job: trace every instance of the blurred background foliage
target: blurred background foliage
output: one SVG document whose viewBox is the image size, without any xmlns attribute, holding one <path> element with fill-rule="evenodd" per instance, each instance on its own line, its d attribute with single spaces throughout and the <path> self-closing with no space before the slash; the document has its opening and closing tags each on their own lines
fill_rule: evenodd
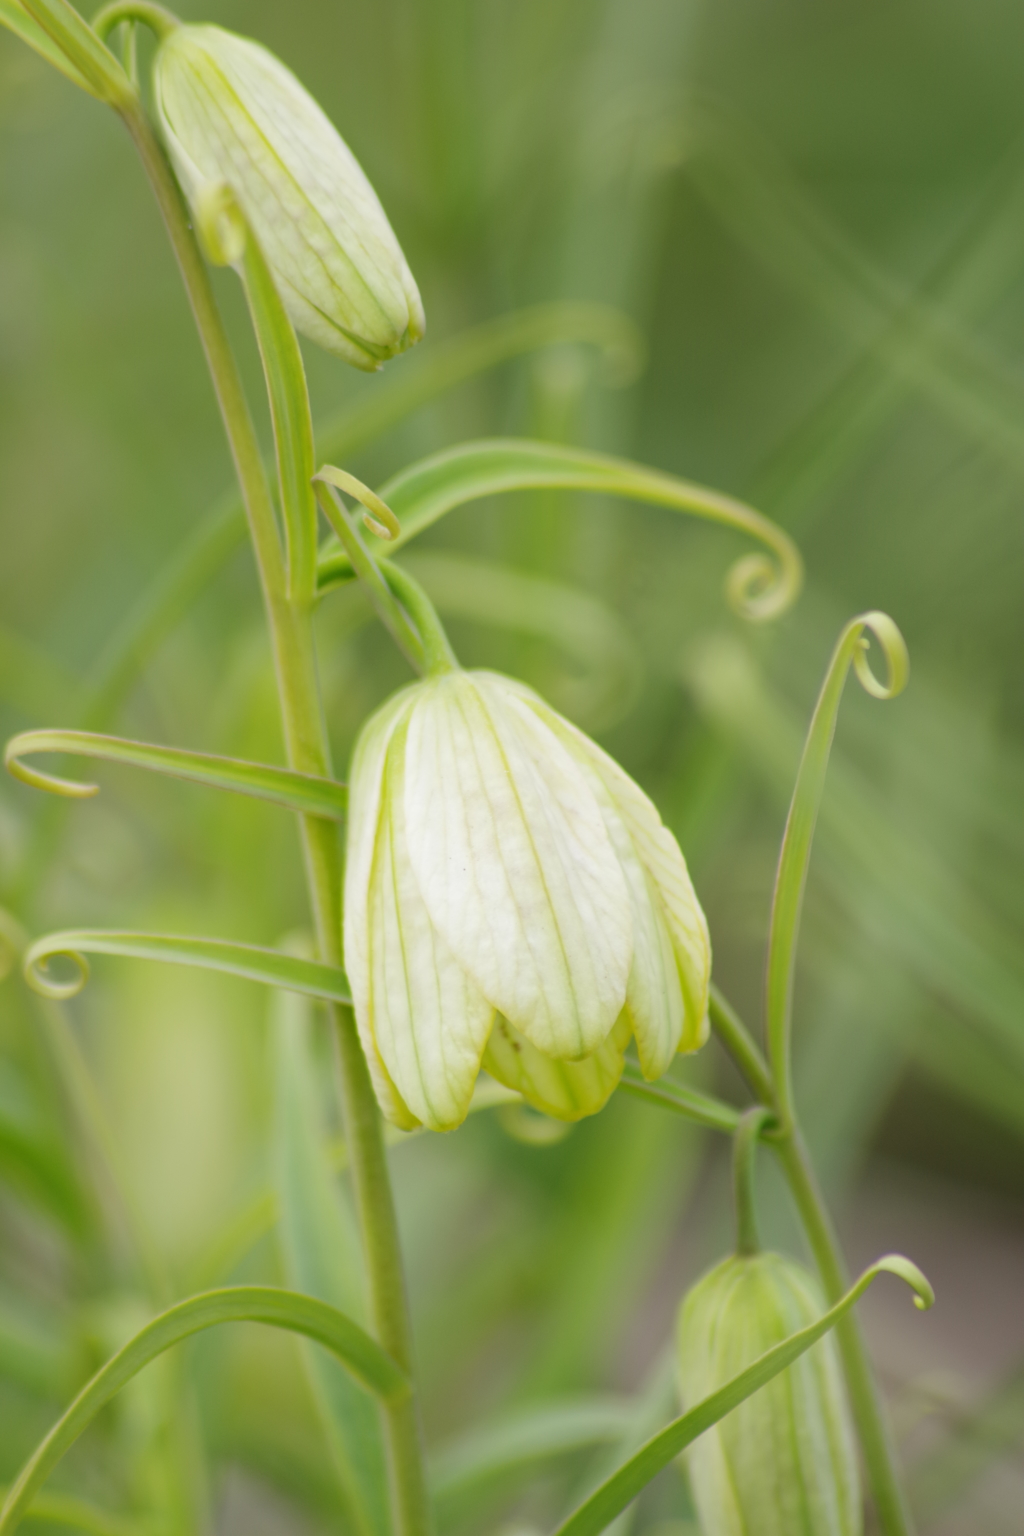
<svg viewBox="0 0 1024 1536">
<path fill-rule="evenodd" d="M 756 1023 L 773 867 L 805 723 L 840 623 L 868 605 L 892 612 L 911 646 L 913 683 L 897 704 L 879 706 L 850 686 L 841 720 L 808 893 L 797 993 L 798 1087 L 811 1138 L 854 1262 L 898 1246 L 925 1266 L 940 1296 L 927 1320 L 880 1293 L 864 1309 L 928 1536 L 1024 1530 L 1024 953 L 1024 704 L 1020 685 L 1024 627 L 1024 145 L 1020 90 L 1024 12 L 1013 0 L 775 0 L 289 0 L 216 0 L 201 18 L 259 37 L 297 71 L 341 129 L 379 190 L 423 290 L 430 331 L 418 352 L 367 379 L 310 350 L 307 360 L 317 419 L 385 407 L 395 384 L 422 377 L 424 402 L 343 460 L 372 485 L 424 453 L 479 435 L 530 434 L 626 454 L 749 499 L 798 538 L 808 563 L 806 595 L 782 622 L 756 630 L 729 616 L 721 584 L 738 539 L 656 509 L 541 493 L 461 509 L 418 541 L 408 560 L 442 605 L 462 660 L 521 674 L 600 738 L 651 793 L 683 843 L 711 921 L 719 986 Z M 280 760 L 276 704 L 252 563 L 230 540 L 158 629 L 123 644 L 231 483 L 228 455 L 177 274 L 131 146 L 115 120 L 4 33 L 0 45 L 0 725 L 82 725 L 214 751 Z M 294 1283 L 358 1309 L 360 1284 L 337 1154 L 329 1052 L 317 1018 L 242 983 L 136 962 L 99 961 L 83 998 L 63 1009 L 30 996 L 13 972 L 0 991 L 0 1482 L 8 1480 L 86 1374 L 166 1299 L 230 1278 Z M 393 1154 L 444 1531 L 544 1528 L 606 1463 L 670 1411 L 664 1348 L 681 1290 L 731 1239 L 722 1145 L 665 1114 L 621 1099 L 554 1145 L 534 1145 L 493 1112 Z M 97 1531 L 315 1531 L 350 1527 L 352 1388 L 292 1340 L 244 1326 L 205 1339 L 142 1377 L 87 1435 L 55 1480 L 50 1517 L 76 1519 L 70 1498 L 126 1513 Z M 68 810 L 6 779 L 0 789 L 0 903 L 31 934 L 73 923 L 199 932 L 273 944 L 306 922 L 294 829 L 274 808 L 111 768 L 98 800 Z M 323 681 L 340 770 L 365 714 L 408 674 L 356 591 L 322 603 Z M 638 329 L 647 366 L 582 341 L 616 322 L 550 312 L 541 329 L 568 336 L 441 391 L 438 368 L 453 337 L 523 307 L 559 301 L 610 305 Z M 691 1530 L 685 1482 L 670 1470 L 630 1516 L 636 1531 Z M 256 359 L 232 276 L 215 277 L 257 400 Z M 713 1045 L 680 1073 L 734 1095 L 740 1088 Z M 785 1200 L 766 1169 L 762 1187 L 774 1238 L 797 1241 Z"/>
</svg>

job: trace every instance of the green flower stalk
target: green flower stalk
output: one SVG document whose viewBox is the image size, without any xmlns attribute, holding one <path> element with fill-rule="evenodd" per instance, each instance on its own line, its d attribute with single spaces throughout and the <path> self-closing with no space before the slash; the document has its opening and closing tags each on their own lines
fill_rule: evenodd
<svg viewBox="0 0 1024 1536">
<path fill-rule="evenodd" d="M 704 1536 L 859 1536 L 863 1529 L 856 1451 L 835 1342 L 830 1334 L 695 1441 L 686 1453 L 693 1493 Z M 731 1380 L 767 1350 L 818 1320 L 824 1311 L 813 1277 L 802 1267 L 774 1252 L 733 1255 L 703 1277 L 684 1299 L 678 1326 L 678 1363 L 683 1407 L 688 1409 Z"/>
<path fill-rule="evenodd" d="M 360 1034 L 383 1111 L 398 1126 L 448 1130 L 464 1120 L 480 1065 L 541 1110 L 567 1120 L 593 1113 L 604 1104 L 621 1076 L 625 1045 L 634 1036 L 643 1073 L 651 1080 L 664 1072 L 677 1051 L 694 1051 L 706 1040 L 710 950 L 707 927 L 678 845 L 647 797 L 609 757 L 527 687 L 494 673 L 449 668 L 399 692 L 368 721 L 357 744 L 351 776 L 344 933 L 345 958 Z"/>
<path fill-rule="evenodd" d="M 179 25 L 169 30 L 160 43 L 154 66 L 154 97 L 158 119 L 176 174 L 195 213 L 211 190 L 226 182 L 233 191 L 260 244 L 290 318 L 301 333 L 357 367 L 370 371 L 422 338 L 426 323 L 417 287 L 375 191 L 336 129 L 293 74 L 261 45 L 212 25 Z"/>
</svg>

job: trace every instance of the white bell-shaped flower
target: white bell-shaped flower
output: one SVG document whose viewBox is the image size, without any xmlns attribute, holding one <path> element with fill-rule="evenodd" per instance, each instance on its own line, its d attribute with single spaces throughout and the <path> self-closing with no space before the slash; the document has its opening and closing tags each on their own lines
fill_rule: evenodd
<svg viewBox="0 0 1024 1536">
<path fill-rule="evenodd" d="M 361 1038 L 383 1111 L 396 1125 L 450 1129 L 464 1120 L 480 1065 L 547 1113 L 571 1120 L 601 1108 L 621 1077 L 625 1045 L 634 1036 L 642 1071 L 651 1080 L 665 1071 L 676 1051 L 696 1050 L 706 1038 L 710 950 L 707 927 L 678 845 L 645 795 L 607 755 L 525 686 L 490 672 L 453 670 L 418 682 L 393 697 L 367 722 L 356 748 L 351 776 L 344 923 L 345 959 Z"/>
<path fill-rule="evenodd" d="M 288 314 L 299 331 L 361 369 L 372 370 L 421 338 L 426 325 L 416 283 L 374 190 L 334 126 L 293 74 L 263 46 L 213 25 L 179 25 L 161 41 L 154 65 L 154 99 L 163 137 L 181 185 L 195 210 L 209 188 L 225 183 L 233 190 L 268 262 Z"/>
</svg>

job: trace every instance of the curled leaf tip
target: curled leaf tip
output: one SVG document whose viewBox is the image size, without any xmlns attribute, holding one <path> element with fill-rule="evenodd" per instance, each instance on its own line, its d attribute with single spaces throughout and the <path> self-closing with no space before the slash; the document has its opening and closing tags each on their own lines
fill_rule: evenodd
<svg viewBox="0 0 1024 1536">
<path fill-rule="evenodd" d="M 350 473 L 330 465 L 324 465 L 314 477 L 312 481 L 327 484 L 352 496 L 363 508 L 363 520 L 366 527 L 378 537 L 388 541 L 399 538 L 401 531 L 399 520 L 388 504 L 376 493 Z"/>
<path fill-rule="evenodd" d="M 48 750 L 41 743 L 45 738 L 36 732 L 26 732 L 12 738 L 6 745 L 4 753 L 4 763 L 11 776 L 32 787 L 70 799 L 84 799 L 92 797 L 99 793 L 99 784 L 69 780 L 29 766 L 22 759 L 22 754 L 37 750 Z"/>
<path fill-rule="evenodd" d="M 873 1265 L 868 1273 L 873 1278 L 875 1274 L 882 1272 L 892 1273 L 905 1281 L 914 1292 L 914 1305 L 921 1311 L 928 1311 L 936 1301 L 933 1287 L 921 1270 L 911 1261 L 904 1256 L 897 1254 L 890 1254 L 882 1257 Z"/>
<path fill-rule="evenodd" d="M 884 700 L 894 698 L 903 691 L 909 678 L 909 656 L 903 636 L 894 621 L 885 612 L 871 611 L 860 615 L 853 623 L 861 630 L 853 657 L 854 668 L 859 681 L 866 692 L 872 697 Z M 887 680 L 882 682 L 872 669 L 869 658 L 870 640 L 863 630 L 868 630 L 881 648 L 887 669 Z"/>
<path fill-rule="evenodd" d="M 45 938 L 34 942 L 26 951 L 23 961 L 23 973 L 29 986 L 40 995 L 54 1001 L 65 1001 L 79 995 L 89 978 L 91 968 L 83 955 L 71 949 L 66 949 Z M 53 960 L 67 961 L 74 969 L 72 975 L 61 979 L 50 973 Z"/>
<path fill-rule="evenodd" d="M 760 552 L 746 555 L 737 560 L 730 569 L 726 581 L 726 597 L 734 610 L 750 622 L 764 622 L 778 617 L 791 606 L 799 594 L 803 581 L 803 563 L 794 545 L 781 548 L 776 557 Z"/>
</svg>

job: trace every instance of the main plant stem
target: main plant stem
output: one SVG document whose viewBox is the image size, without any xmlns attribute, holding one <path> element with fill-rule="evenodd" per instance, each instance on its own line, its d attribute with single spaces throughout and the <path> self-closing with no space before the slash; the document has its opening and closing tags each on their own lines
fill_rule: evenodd
<svg viewBox="0 0 1024 1536">
<path fill-rule="evenodd" d="M 913 1521 L 902 1485 L 891 1431 L 856 1312 L 850 1311 L 836 1325 L 835 1332 L 843 1362 L 848 1391 L 870 1479 L 878 1518 L 885 1536 L 913 1536 Z M 796 1128 L 777 1144 L 777 1152 L 818 1268 L 828 1305 L 834 1305 L 848 1289 L 850 1281 L 839 1240 L 800 1131 Z"/>
<path fill-rule="evenodd" d="M 885 1536 L 914 1536 L 914 1525 L 901 1482 L 895 1445 L 858 1318 L 852 1310 L 835 1327 L 851 1405 L 858 1431 L 878 1519 Z M 775 1148 L 820 1275 L 828 1305 L 834 1305 L 848 1289 L 850 1281 L 840 1243 L 799 1127 L 794 1123 L 787 1129 L 768 1133 L 765 1139 Z M 778 1114 L 777 1095 L 764 1056 L 742 1021 L 722 996 L 714 994 L 710 1011 L 716 1031 L 765 1108 Z"/>
<path fill-rule="evenodd" d="M 122 113 L 141 157 L 165 221 L 202 340 L 244 500 L 262 587 L 275 662 L 287 757 L 293 769 L 329 777 L 329 751 L 318 682 L 310 603 L 289 600 L 280 540 L 261 454 L 239 375 L 181 195 L 141 106 L 134 104 Z M 379 1341 L 408 1375 L 413 1375 L 411 1335 L 395 1211 L 380 1118 L 351 1010 L 339 1006 L 330 1008 L 338 1038 L 345 1133 L 363 1241 L 374 1324 Z M 416 1395 L 384 1410 L 397 1536 L 429 1536 L 431 1526 Z M 320 956 L 327 962 L 341 966 L 341 861 L 334 824 L 314 816 L 299 818 L 309 895 Z"/>
</svg>

